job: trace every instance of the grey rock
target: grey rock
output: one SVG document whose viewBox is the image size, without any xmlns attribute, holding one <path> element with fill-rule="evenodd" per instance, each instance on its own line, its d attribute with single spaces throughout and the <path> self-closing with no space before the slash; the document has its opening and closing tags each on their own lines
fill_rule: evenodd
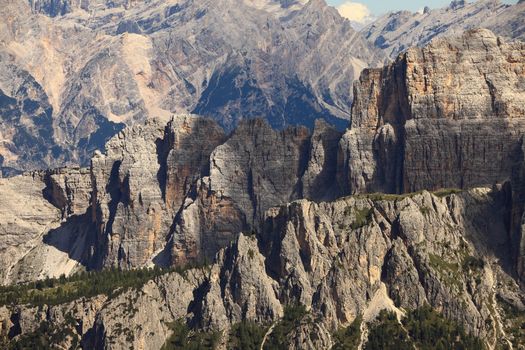
<svg viewBox="0 0 525 350">
<path fill-rule="evenodd" d="M 98 230 L 99 248 L 97 264 L 104 266 L 121 266 L 127 268 L 142 266 L 156 262 L 160 264 L 165 263 L 163 255 L 173 221 L 193 183 L 208 172 L 207 164 L 211 152 L 224 138 L 222 130 L 212 121 L 191 116 L 177 116 L 166 126 L 161 122 L 154 120 L 127 129 L 112 139 L 106 146 L 106 154 L 93 157 L 91 169 L 94 183 L 93 213 Z"/>
<path fill-rule="evenodd" d="M 513 5 L 505 4 L 498 0 L 478 0 L 473 2 L 454 1 L 447 7 L 432 10 L 426 7 L 423 12 L 412 13 L 408 11 L 391 12 L 379 18 L 361 30 L 362 34 L 377 47 L 384 50 L 386 54 L 395 59 L 399 53 L 406 52 L 409 48 L 417 46 L 423 47 L 435 38 L 455 36 L 466 30 L 481 28 L 486 28 L 501 36 L 511 39 L 524 40 L 525 26 L 522 19 L 524 15 L 525 6 L 522 2 Z"/>
<path fill-rule="evenodd" d="M 281 132 L 273 130 L 269 124 L 262 120 L 258 119 L 242 123 L 226 142 L 215 149 L 210 158 L 210 189 L 226 197 L 232 198 L 243 210 L 249 223 L 258 223 L 264 216 L 265 211 L 277 204 L 288 202 L 301 196 L 300 180 L 306 166 L 307 149 L 309 145 L 309 131 L 305 128 L 290 128 Z"/>
</svg>

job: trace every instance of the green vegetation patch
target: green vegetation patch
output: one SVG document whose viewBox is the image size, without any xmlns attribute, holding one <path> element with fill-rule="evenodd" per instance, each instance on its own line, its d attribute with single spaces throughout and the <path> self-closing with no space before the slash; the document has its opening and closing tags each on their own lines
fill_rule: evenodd
<svg viewBox="0 0 525 350">
<path fill-rule="evenodd" d="M 353 230 L 363 227 L 367 225 L 371 222 L 373 212 L 371 208 L 362 208 L 364 209 L 359 209 L 355 211 L 355 218 L 351 225 L 350 225 Z"/>
<path fill-rule="evenodd" d="M 415 310 L 409 311 L 399 324 L 395 313 L 384 310 L 380 313 L 377 319 L 370 324 L 368 340 L 364 347 L 367 350 L 399 349 L 442 350 L 454 349 L 475 350 L 480 350 L 485 348 L 483 342 L 478 338 L 467 333 L 463 327 L 454 321 L 448 320 L 429 306 L 425 306 Z"/>
<path fill-rule="evenodd" d="M 426 207 L 420 207 L 420 211 L 423 216 L 427 216 L 430 215 L 430 214 L 432 210 L 430 208 Z"/>
<path fill-rule="evenodd" d="M 474 271 L 479 271 L 483 269 L 484 267 L 484 262 L 482 259 L 474 257 L 469 255 L 464 258 L 462 264 L 463 269 L 465 272 Z"/>
<path fill-rule="evenodd" d="M 461 189 L 453 188 L 444 188 L 446 189 L 442 189 L 432 192 L 435 196 L 440 197 L 440 198 L 448 196 L 452 194 L 458 194 L 462 192 L 462 190 Z"/>
<path fill-rule="evenodd" d="M 173 332 L 171 336 L 167 340 L 161 350 L 193 350 L 216 349 L 220 342 L 220 332 L 212 332 L 196 331 L 189 328 L 184 320 L 180 319 L 170 324 L 170 328 Z"/>
<path fill-rule="evenodd" d="M 398 321 L 395 313 L 384 310 L 382 310 L 376 319 L 369 326 L 369 330 L 368 339 L 364 347 L 365 350 L 383 350 L 387 349 L 406 350 L 414 350 L 413 343 L 407 332 Z"/>
<path fill-rule="evenodd" d="M 339 350 L 356 349 L 360 343 L 361 335 L 361 331 L 362 317 L 358 316 L 352 323 L 351 325 L 345 328 L 341 328 L 335 333 L 333 337 L 334 343 L 333 350 Z"/>
<path fill-rule="evenodd" d="M 507 335 L 511 335 L 511 341 L 514 347 L 519 349 L 519 346 L 525 344 L 525 311 L 520 310 L 516 307 L 498 295 L 496 297 L 498 305 L 503 309 L 505 316 L 505 323 Z"/>
<path fill-rule="evenodd" d="M 232 326 L 230 334 L 228 346 L 228 350 L 259 350 L 263 339 L 268 327 L 261 325 L 251 321 L 243 321 Z"/>
<path fill-rule="evenodd" d="M 80 336 L 73 332 L 72 328 L 76 323 L 70 315 L 66 315 L 67 326 L 57 326 L 44 321 L 40 323 L 39 327 L 33 332 L 21 335 L 15 339 L 5 342 L 0 342 L 1 349 L 16 350 L 41 349 L 52 349 L 57 348 L 57 344 L 69 340 L 70 348 L 75 349 L 80 345 Z"/>
<path fill-rule="evenodd" d="M 302 320 L 307 313 L 306 309 L 304 305 L 295 305 L 293 306 L 287 306 L 284 311 L 284 317 L 276 324 L 271 333 L 267 338 L 263 348 L 266 350 L 284 350 L 288 349 L 290 339 L 289 334 L 296 328 L 300 326 Z"/>
<path fill-rule="evenodd" d="M 446 261 L 443 257 L 433 254 L 429 254 L 429 261 L 430 267 L 437 271 L 441 277 L 442 282 L 447 286 L 451 288 L 455 287 L 457 290 L 461 290 L 462 285 L 461 280 L 460 267 L 458 263 Z"/>
<path fill-rule="evenodd" d="M 406 198 L 411 198 L 415 196 L 423 193 L 422 189 L 421 191 L 407 193 L 397 194 L 373 193 L 357 194 L 352 197 L 359 198 L 368 199 L 372 201 L 393 201 L 402 200 Z M 445 197 L 452 194 L 457 194 L 463 192 L 461 189 L 453 188 L 443 188 L 445 189 L 441 189 L 429 192 L 440 198 Z"/>
<path fill-rule="evenodd" d="M 452 349 L 479 350 L 485 348 L 483 342 L 478 338 L 469 334 L 465 331 L 464 327 L 453 321 L 444 318 L 442 314 L 438 313 L 429 306 L 426 306 L 409 312 L 402 321 L 403 325 L 407 330 L 416 348 L 422 350 L 429 350 L 434 349 L 439 350 Z"/>
<path fill-rule="evenodd" d="M 44 305 L 55 305 L 73 301 L 82 297 L 93 297 L 97 295 L 105 295 L 113 297 L 131 288 L 139 289 L 148 281 L 158 276 L 174 272 L 182 274 L 188 269 L 200 267 L 197 265 L 189 265 L 185 267 L 165 269 L 157 268 L 159 267 L 129 270 L 109 269 L 100 271 L 86 272 L 79 273 L 68 277 L 63 276 L 53 279 L 47 279 L 29 283 L 9 286 L 0 286 L 0 305 L 13 305 L 28 304 L 37 306 Z"/>
</svg>

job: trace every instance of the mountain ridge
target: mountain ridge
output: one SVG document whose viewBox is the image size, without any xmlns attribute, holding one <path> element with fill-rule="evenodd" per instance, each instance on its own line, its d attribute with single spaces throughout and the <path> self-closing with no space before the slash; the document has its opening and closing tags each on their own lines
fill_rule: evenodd
<svg viewBox="0 0 525 350">
<path fill-rule="evenodd" d="M 126 126 L 153 117 L 168 119 L 172 113 L 196 113 L 216 119 L 226 130 L 232 130 L 242 118 L 265 117 L 276 129 L 299 124 L 313 128 L 315 119 L 323 118 L 343 129 L 347 126 L 352 98 L 351 83 L 363 67 L 382 64 L 384 56 L 353 30 L 348 22 L 339 16 L 336 10 L 317 0 L 304 3 L 284 3 L 291 6 L 278 7 L 279 11 L 239 0 L 225 0 L 204 3 L 197 1 L 110 3 L 90 12 L 72 6 L 94 6 L 100 2 L 69 2 L 64 16 L 49 7 L 54 4 L 61 7 L 62 2 L 35 2 L 30 6 L 6 0 L 5 12 L 13 10 L 12 26 L 2 27 L 2 51 L 10 55 L 12 64 L 37 82 L 42 95 L 36 100 L 47 113 L 45 125 L 39 126 L 51 136 L 47 142 L 37 139 L 16 142 L 6 132 L 3 143 L 6 150 L 2 166 L 9 175 L 11 169 L 26 170 L 67 165 L 86 165 L 94 150 L 101 149 L 106 141 Z M 22 95 L 14 106 L 6 103 L 16 117 L 2 122 L 5 129 L 13 129 L 18 125 L 26 129 L 24 105 L 30 101 Z M 22 87 L 12 80 L 0 87 L 9 96 Z M 38 12 L 47 12 L 56 17 L 49 17 Z M 30 147 L 38 148 L 38 152 L 29 152 Z M 3 67 L 6 72 L 13 68 Z"/>
<path fill-rule="evenodd" d="M 525 6 L 521 1 L 514 5 L 505 4 L 498 0 L 478 0 L 473 2 L 459 1 L 452 1 L 449 6 L 437 9 L 431 9 L 427 7 L 421 12 L 399 11 L 385 14 L 363 28 L 360 32 L 377 47 L 382 49 L 391 59 L 395 59 L 398 54 L 414 46 L 425 46 L 434 38 L 442 36 L 453 36 L 470 29 L 483 28 L 489 29 L 498 35 L 511 39 L 524 40 L 525 28 L 522 20 L 525 10 Z"/>
</svg>

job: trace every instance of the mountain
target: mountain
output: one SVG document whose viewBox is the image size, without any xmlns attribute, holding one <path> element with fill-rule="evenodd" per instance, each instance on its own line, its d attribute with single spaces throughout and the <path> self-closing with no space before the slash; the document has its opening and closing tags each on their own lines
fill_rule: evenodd
<svg viewBox="0 0 525 350">
<path fill-rule="evenodd" d="M 1 16 L 8 20 L 0 25 L 0 78 L 0 105 L 2 129 L 2 170 L 7 175 L 20 171 L 76 164 L 87 165 L 95 149 L 102 149 L 106 141 L 127 126 L 153 117 L 168 120 L 172 113 L 194 113 L 212 118 L 229 132 L 243 119 L 259 117 L 267 119 L 272 127 L 281 129 L 290 125 L 304 125 L 313 129 L 315 119 L 322 118 L 342 129 L 347 126 L 352 98 L 352 82 L 364 67 L 381 65 L 385 57 L 351 28 L 351 24 L 321 0 L 302 1 L 245 0 L 116 2 L 96 1 L 33 1 L 3 0 Z"/>
<path fill-rule="evenodd" d="M 437 9 L 431 9 L 427 7 L 421 12 L 414 13 L 407 11 L 389 13 L 379 18 L 361 30 L 362 34 L 377 47 L 381 49 L 393 59 L 400 53 L 414 46 L 423 46 L 429 43 L 433 38 L 448 35 L 460 35 L 464 30 L 479 28 L 487 28 L 499 35 L 511 39 L 525 40 L 525 24 L 523 20 L 525 13 L 525 3 L 521 1 L 514 5 L 503 4 L 498 0 L 479 0 L 471 3 L 466 1 L 452 1 L 448 7 Z"/>
<path fill-rule="evenodd" d="M 66 348 L 119 349 L 140 348 L 159 349 L 165 344 L 185 344 L 188 327 L 196 330 L 189 338 L 207 348 L 233 342 L 236 328 L 252 324 L 261 329 L 259 344 L 267 332 L 265 349 L 275 348 L 270 343 L 281 340 L 283 349 L 329 349 L 335 342 L 334 332 L 349 326 L 361 315 L 363 333 L 359 333 L 357 343 L 367 340 L 359 338 L 384 308 L 401 315 L 430 304 L 490 345 L 520 345 L 524 335 L 518 331 L 525 306 L 522 290 L 501 266 L 506 246 L 504 217 L 506 192 L 498 190 L 478 189 L 458 194 L 436 196 L 428 192 L 406 196 L 349 197 L 319 204 L 304 200 L 281 206 L 269 213 L 264 230 L 255 235 L 241 234 L 226 248 L 218 253 L 216 262 L 205 267 L 161 274 L 135 289 L 124 289 L 111 295 L 86 296 L 73 300 L 65 294 L 54 302 L 43 300 L 13 307 L 0 307 L 0 316 L 6 325 L 5 330 L 21 345 L 35 345 L 42 334 L 53 345 Z M 283 329 L 290 329 L 284 338 L 272 339 Z M 306 305 L 304 310 L 295 311 L 286 305 Z M 64 290 L 73 286 L 74 282 L 64 282 Z M 106 279 L 116 278 L 108 273 Z"/>
<path fill-rule="evenodd" d="M 355 86 L 350 127 L 343 133 L 319 119 L 312 131 L 302 125 L 275 130 L 263 119 L 244 120 L 228 135 L 214 120 L 190 115 L 174 115 L 167 123 L 155 118 L 126 128 L 110 139 L 104 152 L 95 152 L 89 168 L 65 168 L 34 172 L 0 180 L 0 226 L 3 239 L 0 246 L 2 286 L 0 296 L 3 346 L 46 346 L 125 349 L 173 347 L 198 343 L 206 347 L 232 348 L 235 343 L 253 341 L 256 348 L 328 349 L 333 346 L 394 348 L 437 345 L 447 348 L 517 347 L 525 341 L 522 325 L 525 315 L 523 222 L 525 213 L 524 100 L 525 44 L 506 40 L 485 29 L 475 29 L 456 37 L 439 38 L 423 48 L 411 48 L 386 67 L 364 70 Z"/>
</svg>

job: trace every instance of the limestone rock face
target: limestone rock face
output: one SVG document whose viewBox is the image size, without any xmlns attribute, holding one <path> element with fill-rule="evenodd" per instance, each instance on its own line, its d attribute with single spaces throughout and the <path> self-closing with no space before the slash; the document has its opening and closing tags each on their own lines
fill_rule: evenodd
<svg viewBox="0 0 525 350">
<path fill-rule="evenodd" d="M 414 13 L 403 11 L 389 13 L 379 18 L 361 30 L 362 34 L 377 47 L 381 49 L 394 60 L 399 53 L 416 46 L 422 47 L 428 44 L 433 38 L 457 35 L 466 30 L 477 28 L 487 28 L 497 34 L 507 38 L 523 40 L 525 33 L 525 25 L 522 20 L 525 12 L 525 5 L 522 1 L 512 5 L 505 4 L 498 0 L 478 0 L 473 2 L 457 1 L 452 1 L 448 7 L 437 9 L 426 8 L 425 11 Z"/>
<path fill-rule="evenodd" d="M 9 179 L 1 179 L 0 183 L 2 194 L 0 197 L 0 206 L 2 213 L 0 217 L 1 222 L 0 229 L 2 233 L 2 249 L 1 256 L 3 268 L 2 269 L 2 279 L 4 283 L 9 279 L 9 275 L 14 265 L 30 250 L 34 247 L 50 227 L 55 227 L 59 225 L 60 221 L 60 211 L 48 202 L 42 196 L 42 190 L 46 187 L 40 176 L 24 175 L 26 176 L 19 176 Z M 18 212 L 18 217 L 12 214 Z"/>
<path fill-rule="evenodd" d="M 324 122 L 318 122 L 312 136 L 305 127 L 292 127 L 282 131 L 273 130 L 266 121 L 257 119 L 243 122 L 236 131 L 227 137 L 217 123 L 209 119 L 188 115 L 177 115 L 168 123 L 155 119 L 127 128 L 108 142 L 104 153 L 97 152 L 92 160 L 90 168 L 61 168 L 5 180 L 6 190 L 30 181 L 30 176 L 38 181 L 38 185 L 31 195 L 40 197 L 33 203 L 53 209 L 51 223 L 32 236 L 37 241 L 26 247 L 7 241 L 6 248 L 19 250 L 22 261 L 15 257 L 7 258 L 5 266 L 20 265 L 10 280 L 44 278 L 54 264 L 62 264 L 55 258 L 44 264 L 47 255 L 43 250 L 56 249 L 69 258 L 63 263 L 72 264 L 66 271 L 61 266 L 53 275 L 72 272 L 80 264 L 89 269 L 109 267 L 132 268 L 154 265 L 169 266 L 213 260 L 218 251 L 229 244 L 239 233 L 257 231 L 263 221 L 267 210 L 274 206 L 305 197 L 320 200 L 333 199 L 342 194 L 336 180 L 338 139 L 341 134 Z M 28 272 L 33 260 L 47 267 L 44 274 Z M 15 206 L 5 203 L 6 217 L 19 217 Z M 17 202 L 22 197 L 15 195 L 9 201 Z M 21 231 L 20 226 L 13 226 L 12 233 Z"/>
<path fill-rule="evenodd" d="M 62 274 L 70 274 L 77 270 L 87 259 L 87 253 L 93 231 L 89 221 L 86 217 L 86 208 L 89 204 L 88 188 L 89 184 L 89 174 L 84 170 L 74 169 L 68 174 L 63 170 L 28 173 L 11 178 L 0 180 L 0 213 L 0 231 L 3 237 L 0 247 L 1 271 L 2 284 L 34 280 L 46 277 L 58 277 Z"/>
<path fill-rule="evenodd" d="M 170 323 L 186 316 L 187 308 L 193 297 L 192 291 L 196 288 L 195 282 L 177 274 L 173 274 L 157 280 L 150 281 L 138 290 L 132 290 L 106 302 L 96 315 L 91 334 L 85 335 L 82 339 L 83 346 L 96 349 L 105 348 L 109 346 L 114 349 L 140 348 L 149 349 L 160 349 L 172 331 L 169 327 Z"/>
<path fill-rule="evenodd" d="M 263 218 L 265 211 L 276 204 L 289 202 L 302 196 L 302 190 L 300 180 L 306 166 L 306 159 L 309 142 L 309 131 L 305 128 L 290 128 L 280 132 L 273 130 L 269 124 L 260 119 L 243 123 L 225 143 L 217 148 L 212 154 L 210 160 L 210 189 L 226 197 L 232 198 L 243 210 L 249 223 L 259 222 Z"/>
<path fill-rule="evenodd" d="M 223 247 L 240 232 L 251 232 L 259 227 L 267 210 L 276 205 L 300 198 L 324 199 L 337 197 L 341 193 L 339 187 L 335 181 L 337 144 L 340 133 L 325 123 L 319 121 L 312 136 L 304 127 L 289 128 L 283 131 L 275 131 L 263 119 L 242 122 L 232 135 L 212 152 L 209 161 L 209 176 L 202 178 L 188 195 L 179 214 L 174 221 L 173 242 L 171 253 L 173 264 L 205 259 L 211 261 L 219 248 Z"/>
<path fill-rule="evenodd" d="M 171 264 L 178 265 L 207 261 L 212 261 L 219 249 L 228 245 L 240 232 L 251 229 L 245 214 L 245 209 L 241 208 L 238 203 L 228 197 L 223 196 L 210 190 L 209 177 L 206 177 L 196 183 L 195 190 L 190 193 L 174 221 L 174 227 L 172 232 L 170 249 L 168 253 L 171 258 Z"/>
<path fill-rule="evenodd" d="M 273 1 L 221 0 L 205 4 L 194 0 L 174 1 L 96 1 L 1 0 L 2 17 L 6 19 L 0 26 L 0 112 L 2 116 L 1 168 L 5 176 L 25 170 L 67 166 L 87 166 L 94 151 L 103 149 L 106 142 L 127 126 L 153 118 L 168 120 L 173 113 L 193 113 L 212 118 L 230 132 L 243 119 L 263 117 L 276 129 L 299 124 L 313 129 L 316 118 L 324 119 L 342 129 L 347 126 L 352 98 L 351 84 L 364 67 L 381 65 L 386 57 L 352 29 L 349 23 L 323 1 Z"/>
<path fill-rule="evenodd" d="M 487 30 L 474 30 L 456 38 L 439 39 L 422 49 L 415 48 L 400 56 L 395 63 L 380 70 L 366 70 L 355 87 L 355 101 L 351 128 L 343 137 L 340 144 L 341 152 L 340 158 L 342 182 L 348 184 L 350 192 L 380 191 L 397 193 L 450 187 L 465 188 L 502 182 L 510 177 L 514 153 L 525 127 L 524 95 L 521 86 L 525 75 L 524 46 L 521 42 L 507 43 Z"/>
<path fill-rule="evenodd" d="M 259 252 L 258 242 L 255 236 L 246 236 L 241 234 L 233 247 L 219 253 L 217 260 L 218 267 L 211 270 L 210 277 L 210 292 L 203 301 L 203 310 L 208 311 L 202 314 L 202 318 L 209 325 L 224 328 L 228 323 L 235 323 L 244 320 L 255 321 L 259 323 L 266 323 L 275 321 L 283 316 L 283 307 L 280 302 L 278 292 L 279 286 L 276 280 L 267 275 L 266 268 L 266 257 Z M 213 305 L 217 303 L 221 303 L 225 309 L 221 312 L 216 312 Z M 215 285 L 214 281 L 220 281 L 219 285 Z"/>
<path fill-rule="evenodd" d="M 384 308 L 399 312 L 429 304 L 449 318 L 458 321 L 490 345 L 512 340 L 507 324 L 502 321 L 502 300 L 523 311 L 523 293 L 507 271 L 511 258 L 508 252 L 512 245 L 511 238 L 507 235 L 506 220 L 512 208 L 507 187 L 490 190 L 485 188 L 439 197 L 427 192 L 403 196 L 385 195 L 355 196 L 317 204 L 304 199 L 269 210 L 264 227 L 255 235 L 240 234 L 230 245 L 219 252 L 216 261 L 209 266 L 180 273 L 172 272 L 156 278 L 139 288 L 124 291 L 110 300 L 103 296 L 40 309 L 20 305 L 14 310 L 0 309 L 2 320 L 9 320 L 21 334 L 31 334 L 42 321 L 57 327 L 69 327 L 84 347 L 124 349 L 130 346 L 159 350 L 170 334 L 169 323 L 183 318 L 195 329 L 220 331 L 223 344 L 227 344 L 229 328 L 244 319 L 268 325 L 278 322 L 286 305 L 301 303 L 308 310 L 289 335 L 289 349 L 329 349 L 333 344 L 331 334 L 340 327 L 348 326 L 358 316 L 369 322 Z"/>
<path fill-rule="evenodd" d="M 309 158 L 307 167 L 302 178 L 303 196 L 306 198 L 317 201 L 335 199 L 341 194 L 342 188 L 338 186 L 337 180 L 338 146 L 342 134 L 323 121 L 317 121 L 310 141 Z"/>
<path fill-rule="evenodd" d="M 355 101 L 351 126 L 343 136 L 324 122 L 317 123 L 312 134 L 305 127 L 292 127 L 279 131 L 260 119 L 244 121 L 228 137 L 214 121 L 189 115 L 177 115 L 167 124 L 157 118 L 128 128 L 108 141 L 105 153 L 95 153 L 90 169 L 67 168 L 30 175 L 38 180 L 36 204 L 57 209 L 48 220 L 55 223 L 30 236 L 38 241 L 27 246 L 8 241 L 5 248 L 16 250 L 19 257 L 6 258 L 6 266 L 13 271 L 7 281 L 46 277 L 54 263 L 58 264 L 60 273 L 70 273 L 80 265 L 90 268 L 117 267 L 126 269 L 156 264 L 163 266 L 209 261 L 240 232 L 260 232 L 268 210 L 275 206 L 304 198 L 319 201 L 333 200 L 347 194 L 368 192 L 401 193 L 428 189 L 491 186 L 509 179 L 513 171 L 518 174 L 512 185 L 517 200 L 519 191 L 519 149 L 525 121 L 525 96 L 519 91 L 524 78 L 523 43 L 507 43 L 486 30 L 475 30 L 455 39 L 437 40 L 426 48 L 409 50 L 394 63 L 382 69 L 365 70 L 355 88 Z M 516 199 L 513 217 L 514 256 L 517 260 L 520 236 L 517 226 L 522 214 Z M 60 251 L 41 272 L 28 272 L 32 259 L 43 263 L 49 255 L 48 249 Z M 305 301 L 312 298 L 312 287 L 300 280 L 289 279 L 286 283 L 299 284 Z M 16 188 L 18 181 L 30 183 L 28 174 L 14 180 L 5 180 L 6 188 Z M 5 204 L 6 217 L 19 217 L 13 210 L 17 205 Z M 401 268 L 392 256 L 393 279 Z M 299 244 L 290 238 L 283 246 Z M 295 264 L 293 254 L 282 253 Z M 13 226 L 12 232 L 20 232 L 22 228 Z"/>
<path fill-rule="evenodd" d="M 86 214 L 90 207 L 92 187 L 90 170 L 86 168 L 63 168 L 45 172 L 45 178 L 47 185 L 44 195 L 52 204 L 61 210 L 63 219 L 75 215 L 81 215 Z"/>
<path fill-rule="evenodd" d="M 20 306 L 13 309 L 2 307 L 0 313 L 2 322 L 8 321 L 12 333 L 10 337 L 30 334 L 35 331 L 43 324 L 47 324 L 47 335 L 60 341 L 52 345 L 75 349 L 82 348 L 98 349 L 102 348 L 123 349 L 135 348 L 160 349 L 172 331 L 169 327 L 172 322 L 188 315 L 188 307 L 193 298 L 193 292 L 203 281 L 202 271 L 192 270 L 182 275 L 175 273 L 161 276 L 150 281 L 140 288 L 121 293 L 112 298 L 102 295 L 87 299 L 83 298 L 69 303 L 52 306 L 45 305 L 41 307 Z M 63 336 L 56 336 L 57 332 Z"/>
<path fill-rule="evenodd" d="M 121 264 L 131 266 L 138 266 L 146 263 L 156 250 L 161 249 L 164 241 L 164 232 L 169 228 L 170 222 L 168 217 L 164 215 L 165 208 L 162 198 L 162 193 L 157 178 L 160 166 L 157 158 L 156 141 L 162 141 L 164 134 L 164 127 L 160 123 L 150 122 L 143 125 L 139 125 L 127 129 L 108 142 L 105 154 L 96 155 L 92 160 L 92 170 L 94 186 L 96 197 L 92 203 L 98 207 L 93 210 L 98 230 L 98 237 L 102 240 L 107 238 L 107 250 L 103 259 L 103 265 Z"/>
<path fill-rule="evenodd" d="M 118 265 L 127 268 L 147 265 L 160 254 L 157 258 L 162 259 L 162 255 L 173 220 L 191 186 L 199 178 L 207 173 L 209 156 L 212 150 L 223 141 L 224 136 L 222 130 L 212 121 L 191 116 L 181 116 L 174 118 L 166 127 L 162 122 L 154 120 L 130 128 L 119 134 L 106 145 L 106 154 L 97 154 L 92 160 L 91 170 L 94 184 L 94 194 L 92 215 L 97 227 L 100 253 L 98 263 L 104 266 Z"/>
</svg>

